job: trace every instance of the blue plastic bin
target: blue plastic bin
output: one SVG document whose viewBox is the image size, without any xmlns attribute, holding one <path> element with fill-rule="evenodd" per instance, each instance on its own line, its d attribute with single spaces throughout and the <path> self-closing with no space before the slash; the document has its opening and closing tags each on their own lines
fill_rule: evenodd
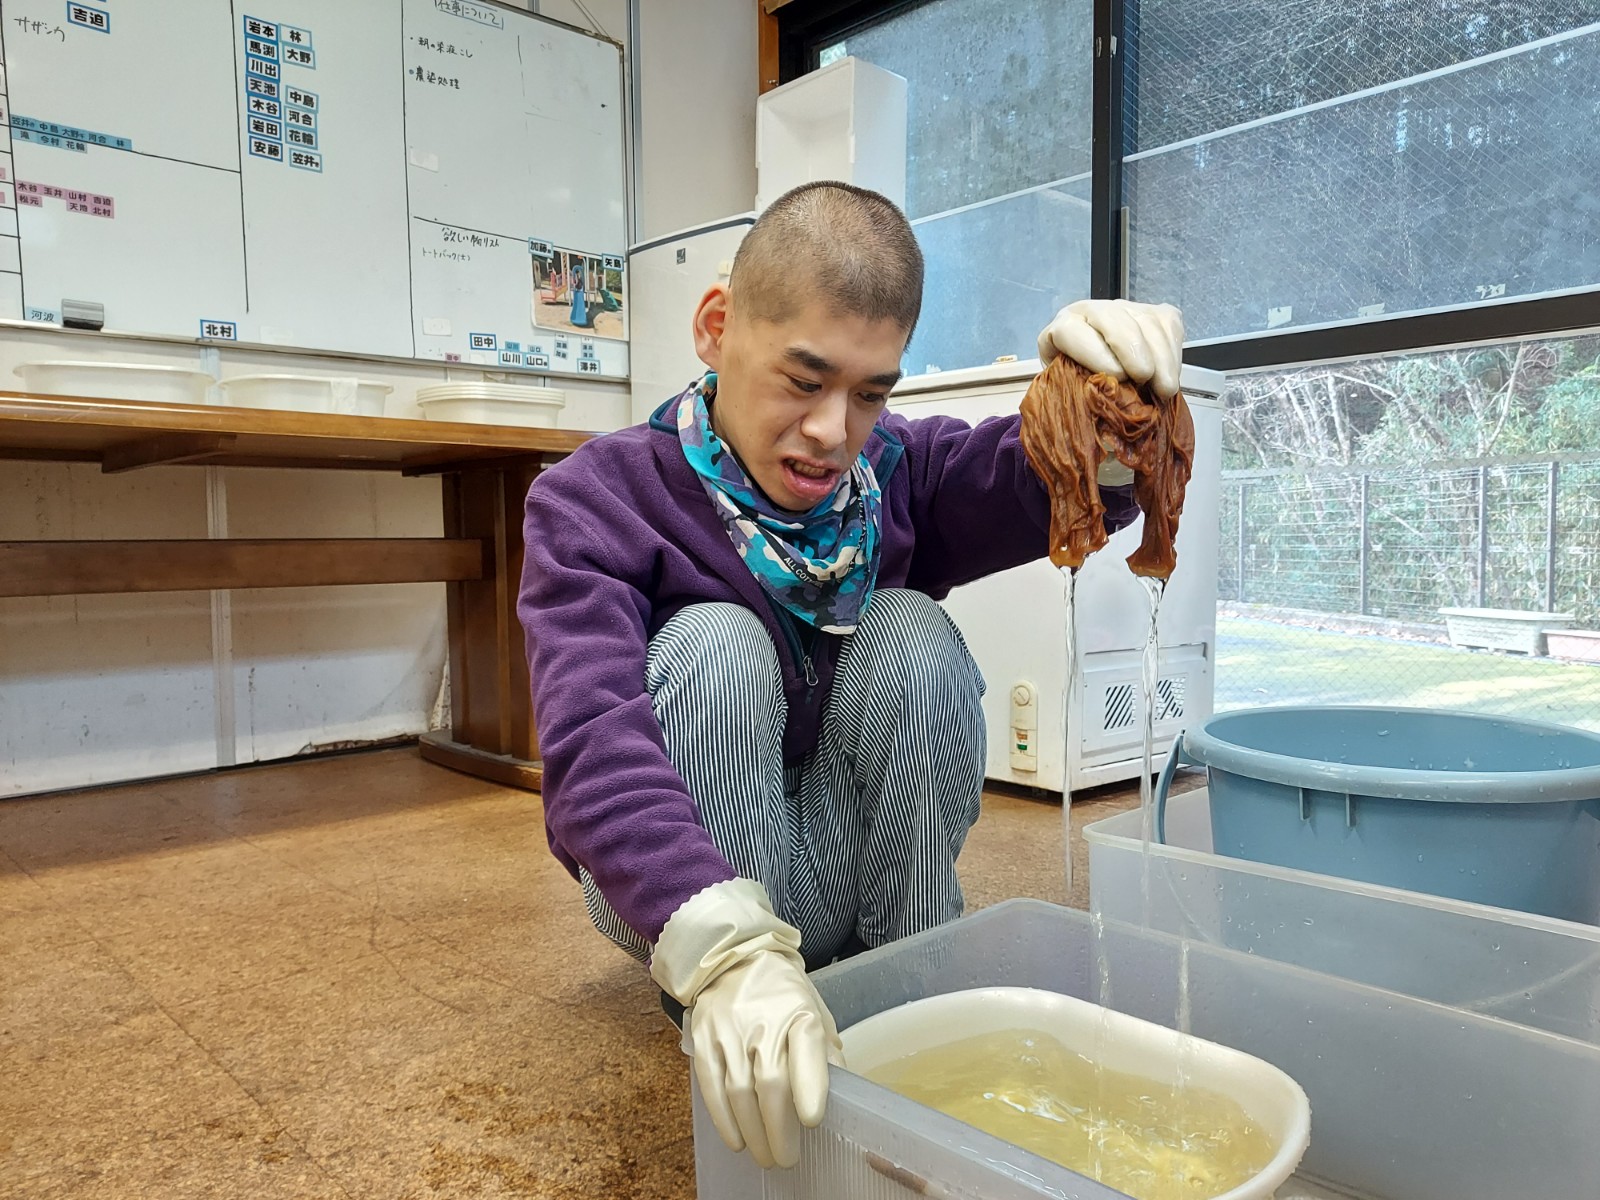
<svg viewBox="0 0 1600 1200">
<path fill-rule="evenodd" d="M 1207 767 L 1214 850 L 1217 854 L 1600 925 L 1600 735 L 1561 726 L 1460 712 L 1377 707 L 1297 706 L 1228 712 L 1214 716 L 1176 741 L 1156 794 L 1156 837 L 1163 842 L 1167 789 L 1180 756 Z"/>
</svg>

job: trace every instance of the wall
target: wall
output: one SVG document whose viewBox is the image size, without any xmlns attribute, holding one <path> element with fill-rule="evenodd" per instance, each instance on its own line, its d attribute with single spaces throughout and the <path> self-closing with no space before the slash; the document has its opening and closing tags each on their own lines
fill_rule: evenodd
<svg viewBox="0 0 1600 1200">
<path fill-rule="evenodd" d="M 756 189 L 755 112 L 757 93 L 757 0 L 635 0 L 638 6 L 639 88 L 636 122 L 640 141 L 638 194 L 640 242 L 753 208 Z"/>
</svg>

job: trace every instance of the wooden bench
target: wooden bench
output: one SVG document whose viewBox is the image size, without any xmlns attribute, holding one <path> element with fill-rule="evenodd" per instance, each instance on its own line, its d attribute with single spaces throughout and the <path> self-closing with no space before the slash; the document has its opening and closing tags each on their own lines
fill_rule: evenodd
<svg viewBox="0 0 1600 1200">
<path fill-rule="evenodd" d="M 0 459 L 97 463 L 106 474 L 167 465 L 385 471 L 442 477 L 444 538 L 0 541 L 0 597 L 417 582 L 446 582 L 452 710 L 452 735 L 424 734 L 420 752 L 431 761 L 510 785 L 538 789 L 541 775 L 522 632 L 514 610 L 523 559 L 522 511 L 527 489 L 538 473 L 595 435 L 582 432 L 0 392 Z"/>
</svg>

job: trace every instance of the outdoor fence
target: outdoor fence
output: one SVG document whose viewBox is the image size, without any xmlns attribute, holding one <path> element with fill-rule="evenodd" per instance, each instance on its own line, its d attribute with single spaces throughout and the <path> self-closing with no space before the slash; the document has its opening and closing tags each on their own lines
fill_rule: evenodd
<svg viewBox="0 0 1600 1200">
<path fill-rule="evenodd" d="M 1224 472 L 1219 594 L 1222 600 L 1439 624 L 1439 608 L 1459 606 L 1574 613 L 1580 625 L 1600 628 L 1600 455 L 1573 454 L 1409 468 Z"/>
</svg>

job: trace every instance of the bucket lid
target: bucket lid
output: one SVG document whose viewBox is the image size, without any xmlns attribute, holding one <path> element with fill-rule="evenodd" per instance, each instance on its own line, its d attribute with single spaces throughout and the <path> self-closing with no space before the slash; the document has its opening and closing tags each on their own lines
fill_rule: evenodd
<svg viewBox="0 0 1600 1200">
<path fill-rule="evenodd" d="M 1600 798 L 1600 734 L 1537 721 L 1451 710 L 1331 705 L 1327 706 L 1281 706 L 1230 711 L 1213 716 L 1183 735 L 1184 751 L 1194 761 L 1244 777 L 1317 791 L 1449 803 L 1555 803 Z"/>
</svg>

